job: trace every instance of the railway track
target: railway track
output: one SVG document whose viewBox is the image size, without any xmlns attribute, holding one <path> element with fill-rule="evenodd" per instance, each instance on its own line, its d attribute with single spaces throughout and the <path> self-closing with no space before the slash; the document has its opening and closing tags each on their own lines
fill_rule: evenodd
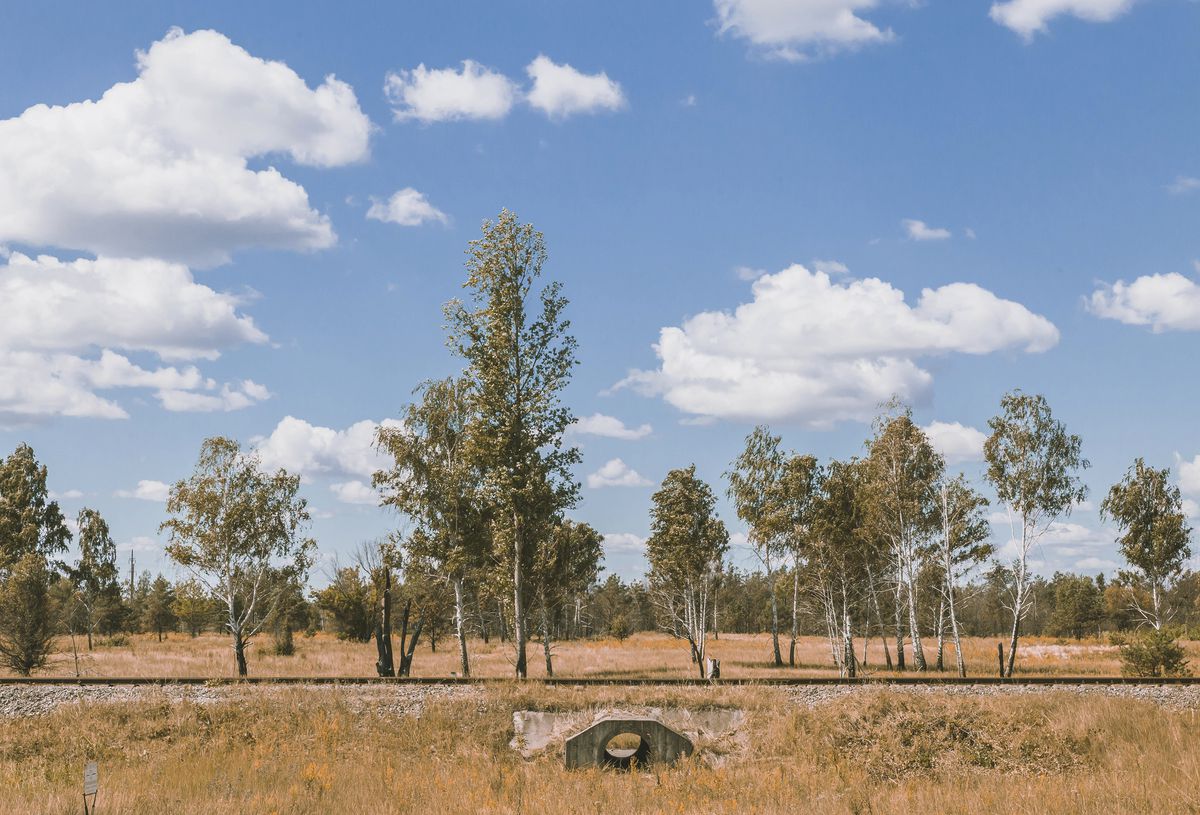
<svg viewBox="0 0 1200 815">
<path fill-rule="evenodd" d="M 1176 677 L 1144 678 L 1097 676 L 1027 676 L 1014 678 L 937 676 L 893 676 L 850 679 L 833 677 L 730 678 L 711 681 L 691 678 L 579 677 L 530 678 L 520 683 L 529 685 L 584 687 L 690 686 L 737 687 L 748 686 L 777 687 L 834 686 L 1175 686 L 1200 685 L 1200 677 Z M 0 677 L 0 686 L 105 686 L 310 685 L 497 686 L 518 684 L 518 680 L 507 678 L 416 677 L 394 678 L 363 676 L 254 676 L 240 678 L 226 677 Z"/>
</svg>

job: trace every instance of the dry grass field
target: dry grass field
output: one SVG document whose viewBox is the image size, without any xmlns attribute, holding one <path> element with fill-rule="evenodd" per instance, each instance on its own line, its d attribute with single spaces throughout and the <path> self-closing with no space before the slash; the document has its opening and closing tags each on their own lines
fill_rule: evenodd
<svg viewBox="0 0 1200 815">
<path fill-rule="evenodd" d="M 79 673 L 88 676 L 170 677 L 229 677 L 235 672 L 228 638 L 211 633 L 194 638 L 174 633 L 160 644 L 154 635 L 135 635 L 119 646 L 98 643 L 92 652 L 80 651 Z M 621 642 L 605 639 L 555 643 L 553 650 L 556 675 L 572 677 L 689 677 L 695 675 L 684 644 L 665 635 L 643 633 Z M 296 636 L 296 653 L 288 658 L 271 654 L 269 636 L 256 639 L 249 654 L 250 674 L 261 676 L 372 676 L 376 657 L 374 644 L 348 643 L 321 633 L 312 637 Z M 721 658 L 724 677 L 835 676 L 826 639 L 806 636 L 797 646 L 798 667 L 778 669 L 771 664 L 770 635 L 725 635 L 710 644 L 710 655 Z M 1018 672 L 1027 675 L 1120 675 L 1117 649 L 1101 640 L 1061 641 L 1048 638 L 1025 638 L 1019 651 Z M 476 639 L 469 644 L 474 676 L 507 677 L 512 675 L 512 647 L 495 639 L 486 644 Z M 434 654 L 423 641 L 414 659 L 414 676 L 447 677 L 459 669 L 454 641 L 445 640 Z M 972 638 L 964 641 L 964 653 L 971 676 L 996 674 L 996 639 Z M 61 639 L 47 674 L 74 677 L 76 668 L 69 639 Z M 884 676 L 882 648 L 877 638 L 869 648 L 867 673 Z M 540 642 L 532 642 L 529 650 L 530 676 L 545 675 Z M 1187 642 L 1191 664 L 1200 666 L 1200 642 Z M 953 649 L 946 647 L 946 669 L 954 670 Z M 927 646 L 926 653 L 931 665 L 936 652 Z"/>
<path fill-rule="evenodd" d="M 1174 711 L 1131 699 L 1086 698 L 1062 692 L 1041 695 L 956 697 L 944 694 L 869 689 L 809 707 L 779 688 L 588 689 L 501 685 L 462 698 L 428 702 L 419 718 L 353 705 L 351 689 L 255 688 L 261 692 L 217 703 L 151 701 L 141 704 L 67 705 L 36 719 L 0 719 L 0 809 L 7 815 L 64 815 L 80 811 L 79 776 L 84 761 L 97 760 L 101 768 L 99 812 L 126 815 L 247 815 L 327 813 L 663 813 L 1151 813 L 1200 811 L 1200 734 L 1193 711 Z M 630 773 L 563 770 L 561 746 L 528 760 L 509 747 L 514 709 L 585 710 L 646 705 L 744 709 L 744 739 L 718 750 L 705 745 L 677 767 Z"/>
</svg>

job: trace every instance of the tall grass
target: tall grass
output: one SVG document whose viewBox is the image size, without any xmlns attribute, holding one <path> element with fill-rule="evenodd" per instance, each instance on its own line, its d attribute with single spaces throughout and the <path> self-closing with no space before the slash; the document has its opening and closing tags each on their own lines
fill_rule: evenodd
<svg viewBox="0 0 1200 815">
<path fill-rule="evenodd" d="M 811 710 L 788 704 L 786 691 L 759 688 L 708 690 L 489 689 L 474 700 L 428 704 L 420 718 L 373 715 L 349 703 L 351 690 L 277 689 L 210 706 L 154 702 L 143 705 L 68 706 L 44 718 L 0 721 L 0 810 L 9 815 L 47 815 L 78 812 L 82 763 L 97 759 L 101 769 L 100 811 L 128 815 L 255 815 L 259 813 L 465 813 L 718 812 L 905 813 L 1186 812 L 1200 807 L 1200 736 L 1189 713 L 1173 713 L 1145 703 L 1068 696 L 958 698 L 876 691 Z M 705 750 L 676 767 L 632 774 L 563 770 L 560 750 L 526 761 L 509 748 L 513 710 L 528 706 L 572 709 L 640 705 L 715 705 L 746 709 L 745 743 L 717 761 Z"/>
</svg>

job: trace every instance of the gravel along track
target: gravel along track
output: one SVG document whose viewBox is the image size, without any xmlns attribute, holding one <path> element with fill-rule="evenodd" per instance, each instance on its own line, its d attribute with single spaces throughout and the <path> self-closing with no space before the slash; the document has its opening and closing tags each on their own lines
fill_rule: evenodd
<svg viewBox="0 0 1200 815">
<path fill-rule="evenodd" d="M 65 705 L 80 704 L 191 702 L 209 704 L 284 695 L 293 697 L 298 691 L 345 702 L 353 708 L 372 711 L 381 715 L 420 715 L 426 702 L 439 699 L 460 700 L 479 700 L 484 692 L 484 688 L 473 686 L 438 685 L 365 685 L 357 686 L 295 685 L 264 686 L 227 684 L 199 685 L 122 684 L 118 685 L 14 685 L 0 685 L 0 718 L 16 718 L 45 715 Z"/>
<path fill-rule="evenodd" d="M 955 685 L 902 685 L 886 686 L 889 693 L 921 695 L 972 696 L 1009 696 L 1051 694 L 1073 694 L 1086 697 L 1122 698 L 1153 703 L 1168 709 L 1181 710 L 1200 710 L 1200 684 L 1166 684 L 1162 685 L 1142 684 L 1072 684 L 1030 685 L 960 684 Z M 810 708 L 837 701 L 847 695 L 869 691 L 869 686 L 836 686 L 804 686 L 788 687 L 785 692 L 794 703 Z"/>
</svg>

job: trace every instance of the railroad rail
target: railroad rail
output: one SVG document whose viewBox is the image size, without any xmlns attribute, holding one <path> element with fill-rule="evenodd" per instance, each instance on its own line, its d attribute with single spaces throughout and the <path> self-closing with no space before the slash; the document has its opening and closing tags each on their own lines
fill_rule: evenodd
<svg viewBox="0 0 1200 815">
<path fill-rule="evenodd" d="M 584 687 L 626 686 L 728 687 L 881 686 L 1142 686 L 1200 685 L 1200 677 L 1165 677 L 1153 678 L 1087 675 L 1081 676 L 1024 676 L 1009 678 L 994 677 L 918 676 L 868 676 L 854 679 L 834 677 L 751 677 L 708 680 L 693 678 L 601 677 L 537 677 L 524 680 L 496 677 L 408 677 L 400 678 L 361 676 L 268 676 L 228 677 L 146 677 L 66 676 L 0 677 L 0 685 L 100 686 L 159 685 L 387 685 L 418 686 L 500 686 L 532 685 Z"/>
</svg>

